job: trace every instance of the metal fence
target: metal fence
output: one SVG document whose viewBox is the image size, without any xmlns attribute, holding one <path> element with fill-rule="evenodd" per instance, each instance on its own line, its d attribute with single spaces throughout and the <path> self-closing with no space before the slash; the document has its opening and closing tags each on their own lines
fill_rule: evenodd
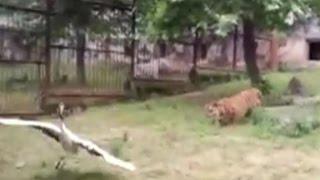
<svg viewBox="0 0 320 180">
<path fill-rule="evenodd" d="M 132 66 L 132 25 L 132 7 L 126 7 L 122 6 L 96 2 L 84 1 L 88 6 L 99 10 L 99 15 L 112 23 L 113 28 L 118 30 L 114 33 L 95 33 L 89 29 L 81 32 L 81 37 L 78 34 L 77 28 L 64 27 L 64 32 L 57 35 L 53 26 L 53 22 L 58 15 L 53 9 L 52 1 L 48 0 L 40 3 L 39 7 L 23 7 L 17 4 L 6 4 L 0 3 L 0 114 L 30 114 L 42 112 L 47 106 L 50 98 L 69 97 L 115 97 L 124 96 L 124 86 L 129 77 Z"/>
<path fill-rule="evenodd" d="M 91 37 L 86 37 L 86 46 L 82 49 L 77 48 L 71 41 L 58 42 L 52 45 L 51 46 L 51 82 L 49 92 L 49 94 L 61 95 L 74 94 L 85 96 L 97 95 L 98 94 L 102 95 L 123 94 L 124 92 L 124 84 L 128 79 L 130 71 L 131 55 L 125 52 L 125 43 L 126 39 L 116 38 L 111 39 L 107 37 L 101 36 L 96 39 L 92 39 Z"/>
<path fill-rule="evenodd" d="M 41 22 L 46 18 L 44 16 L 36 11 L 27 10 L 23 8 L 19 9 L 14 6 L 0 4 L 0 113 L 3 114 L 26 113 L 35 113 L 40 111 L 38 95 L 44 74 L 44 46 L 45 42 L 44 33 L 44 27 Z"/>
<path fill-rule="evenodd" d="M 79 60 L 79 52 L 78 48 L 62 44 L 56 44 L 51 46 L 52 71 L 51 70 L 52 77 L 51 86 L 51 90 L 61 93 L 71 91 L 69 92 L 82 91 L 85 93 L 106 93 L 104 94 L 120 93 L 124 90 L 123 87 L 126 80 L 127 80 L 130 69 L 131 56 L 125 55 L 124 49 L 123 40 L 119 39 L 114 39 L 118 45 L 107 48 L 103 40 L 95 40 L 87 41 L 87 45 L 83 52 L 83 66 Z"/>
<path fill-rule="evenodd" d="M 187 42 L 189 41 L 162 41 L 152 42 L 145 40 L 137 40 L 136 54 L 134 67 L 134 77 L 136 80 L 169 81 L 189 81 L 189 74 L 191 70 L 194 65 L 194 45 L 193 41 Z"/>
<path fill-rule="evenodd" d="M 224 39 L 216 39 L 202 42 L 201 46 L 202 52 L 201 58 L 197 61 L 197 65 L 198 69 L 212 70 L 239 71 L 244 71 L 245 69 L 244 53 L 243 44 L 243 35 L 241 34 L 236 35 L 232 34 Z M 266 36 L 256 36 L 257 50 L 257 63 L 260 69 L 266 68 L 270 57 L 271 39 Z"/>
<path fill-rule="evenodd" d="M 238 37 L 236 41 L 232 36 L 223 40 L 212 40 L 199 37 L 199 30 L 195 34 L 189 33 L 183 40 L 165 41 L 150 41 L 146 39 L 135 39 L 135 12 L 133 6 L 115 6 L 101 2 L 84 1 L 102 17 L 100 24 L 110 26 L 117 31 L 111 32 L 94 32 L 91 28 L 81 29 L 70 26 L 64 27 L 63 33 L 56 34 L 53 22 L 58 13 L 53 12 L 52 0 L 42 1 L 39 7 L 21 7 L 17 5 L 11 5 L 0 3 L 0 114 L 25 114 L 41 112 L 46 105 L 50 103 L 47 99 L 54 98 L 72 98 L 76 97 L 85 98 L 116 98 L 125 96 L 125 88 L 128 80 L 145 80 L 149 82 L 165 81 L 174 82 L 189 82 L 194 70 L 203 68 L 208 69 L 223 69 L 230 70 L 233 65 L 240 69 L 243 63 L 242 36 Z M 264 38 L 258 38 L 258 56 L 260 64 L 266 62 L 269 56 L 269 40 Z"/>
<path fill-rule="evenodd" d="M 48 91 L 48 96 L 80 96 L 84 97 L 124 95 L 125 91 L 124 86 L 127 80 L 129 79 L 132 55 L 126 48 L 131 48 L 131 18 L 132 14 L 130 9 L 112 9 L 105 3 L 87 3 L 88 6 L 92 6 L 92 9 L 99 9 L 94 13 L 99 14 L 100 20 L 98 25 L 112 26 L 112 28 L 116 32 L 95 32 L 93 26 L 98 26 L 96 21 L 91 22 L 87 26 L 92 28 L 80 29 L 76 27 L 66 27 L 64 33 L 58 37 L 52 37 L 50 47 L 50 74 L 50 85 Z M 98 4 L 99 8 L 95 8 Z M 55 16 L 50 17 L 54 18 Z"/>
</svg>

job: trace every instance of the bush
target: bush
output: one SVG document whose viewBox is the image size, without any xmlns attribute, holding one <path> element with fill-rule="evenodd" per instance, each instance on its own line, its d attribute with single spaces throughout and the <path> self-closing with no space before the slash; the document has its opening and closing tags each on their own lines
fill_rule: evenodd
<svg viewBox="0 0 320 180">
<path fill-rule="evenodd" d="M 263 97 L 263 102 L 264 106 L 285 106 L 292 105 L 293 103 L 293 97 L 289 96 L 283 96 L 282 94 L 278 93 L 274 93 Z"/>
<path fill-rule="evenodd" d="M 296 138 L 302 137 L 302 136 L 310 134 L 311 132 L 319 127 L 319 122 L 316 118 L 312 117 L 308 117 L 307 119 L 288 119 L 280 124 L 277 129 L 280 131 L 279 133 L 286 136 Z"/>
<path fill-rule="evenodd" d="M 318 118 L 310 116 L 305 119 L 297 118 L 294 117 L 290 118 L 280 118 L 276 117 L 270 113 L 262 109 L 258 109 L 254 110 L 249 118 L 250 122 L 257 128 L 258 128 L 258 133 L 264 134 L 267 133 L 275 135 L 281 135 L 293 138 L 298 138 L 309 134 L 320 126 L 320 122 Z"/>
<path fill-rule="evenodd" d="M 260 84 L 256 85 L 256 89 L 257 88 L 261 91 L 263 95 L 269 95 L 271 92 L 273 88 L 273 87 L 270 82 L 269 80 L 262 80 L 262 82 Z"/>
</svg>

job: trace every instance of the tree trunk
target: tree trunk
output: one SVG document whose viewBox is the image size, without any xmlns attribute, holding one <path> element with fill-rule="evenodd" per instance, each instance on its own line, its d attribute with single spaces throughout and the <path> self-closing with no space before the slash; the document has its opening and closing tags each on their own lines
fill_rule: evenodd
<svg viewBox="0 0 320 180">
<path fill-rule="evenodd" d="M 162 58 L 166 56 L 167 52 L 167 46 L 165 41 L 163 40 L 159 40 L 158 42 L 159 50 L 159 54 L 160 58 Z"/>
<path fill-rule="evenodd" d="M 84 31 L 80 30 L 76 30 L 77 46 L 77 55 L 76 59 L 77 69 L 77 73 L 78 83 L 83 84 L 81 85 L 86 84 L 86 80 L 85 63 L 85 52 L 86 40 Z"/>
<path fill-rule="evenodd" d="M 132 41 L 131 43 L 130 39 L 125 39 L 124 42 L 124 52 L 126 56 L 130 56 L 131 57 L 133 52 L 132 49 Z"/>
<path fill-rule="evenodd" d="M 279 42 L 275 32 L 274 30 L 272 33 L 272 36 L 270 46 L 270 55 L 268 64 L 268 68 L 272 70 L 274 70 L 278 68 L 278 60 L 277 58 L 279 46 Z"/>
<path fill-rule="evenodd" d="M 112 43 L 111 38 L 109 35 L 105 38 L 104 43 L 104 48 L 106 52 L 105 53 L 105 59 L 110 60 L 110 56 L 111 58 L 110 53 L 111 55 L 110 50 L 111 50 L 110 47 Z"/>
<path fill-rule="evenodd" d="M 227 52 L 228 44 L 228 40 L 226 39 L 224 40 L 223 40 L 221 48 L 221 52 L 219 53 L 221 53 L 221 57 L 220 61 L 221 59 L 221 64 L 223 65 L 227 65 L 228 63 L 228 56 Z"/>
<path fill-rule="evenodd" d="M 207 58 L 208 50 L 208 45 L 206 43 L 202 43 L 201 46 L 200 50 L 201 54 L 200 52 L 201 55 L 201 59 L 206 59 Z"/>
<path fill-rule="evenodd" d="M 237 58 L 238 42 L 238 38 L 239 30 L 238 32 L 238 27 L 236 24 L 233 36 L 233 56 L 232 69 L 235 71 L 237 67 Z"/>
<path fill-rule="evenodd" d="M 252 85 L 256 85 L 261 84 L 262 80 L 259 69 L 257 65 L 257 59 L 256 54 L 257 44 L 255 40 L 255 26 L 253 21 L 249 19 L 244 19 L 243 22 L 243 35 L 244 33 L 243 40 L 244 58 L 246 65 L 247 72 L 251 81 Z"/>
</svg>

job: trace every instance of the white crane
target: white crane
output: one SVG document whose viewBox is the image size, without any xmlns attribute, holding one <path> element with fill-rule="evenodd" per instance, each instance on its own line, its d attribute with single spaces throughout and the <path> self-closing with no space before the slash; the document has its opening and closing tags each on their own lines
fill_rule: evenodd
<svg viewBox="0 0 320 180">
<path fill-rule="evenodd" d="M 136 168 L 132 163 L 124 161 L 115 157 L 92 142 L 88 140 L 83 139 L 79 137 L 66 127 L 64 123 L 64 119 L 63 115 L 64 109 L 64 104 L 60 103 L 58 108 L 59 122 L 59 127 L 51 123 L 45 122 L 26 121 L 19 119 L 14 119 L 0 118 L 0 125 L 15 126 L 22 126 L 29 127 L 40 130 L 46 135 L 52 138 L 61 144 L 63 148 L 67 153 L 76 154 L 78 151 L 79 147 L 84 149 L 88 151 L 92 155 L 99 156 L 103 158 L 106 162 L 110 164 L 133 172 Z M 60 164 L 60 160 L 59 162 L 58 164 Z"/>
</svg>

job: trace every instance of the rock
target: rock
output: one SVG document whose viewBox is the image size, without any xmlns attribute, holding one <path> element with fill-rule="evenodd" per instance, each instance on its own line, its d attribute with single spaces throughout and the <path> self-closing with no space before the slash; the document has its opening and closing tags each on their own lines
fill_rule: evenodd
<svg viewBox="0 0 320 180">
<path fill-rule="evenodd" d="M 314 97 L 305 98 L 299 97 L 301 98 L 297 97 L 293 99 L 293 104 L 296 105 L 300 106 L 313 105 L 320 104 L 320 96 L 316 96 Z"/>
<path fill-rule="evenodd" d="M 299 79 L 295 77 L 293 77 L 290 81 L 288 85 L 287 92 L 289 95 L 302 96 L 308 96 L 307 92 L 305 87 Z"/>
<path fill-rule="evenodd" d="M 21 169 L 25 167 L 26 166 L 26 162 L 22 161 L 18 162 L 17 162 L 15 166 L 17 169 Z"/>
</svg>

